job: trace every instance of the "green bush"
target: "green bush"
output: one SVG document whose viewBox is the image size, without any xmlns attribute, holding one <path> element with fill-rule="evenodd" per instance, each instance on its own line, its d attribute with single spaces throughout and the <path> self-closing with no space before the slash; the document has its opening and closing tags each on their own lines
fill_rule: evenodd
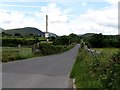
<svg viewBox="0 0 120 90">
<path fill-rule="evenodd" d="M 110 52 L 111 50 L 112 53 L 111 54 L 109 53 L 108 52 L 106 56 L 106 48 L 102 50 L 105 51 L 105 52 L 101 52 L 103 53 L 101 55 L 94 57 L 93 57 L 87 53 L 84 49 L 80 48 L 78 55 L 75 62 L 72 70 L 70 76 L 71 78 L 75 78 L 76 82 L 75 83 L 78 89 L 79 88 L 99 88 L 110 89 L 110 88 L 118 90 L 119 88 L 120 90 L 120 84 L 119 86 L 120 78 L 120 52 L 119 50 L 118 54 L 115 49 L 109 49 L 109 51 Z M 113 54 L 115 53 L 116 51 L 116 53 L 117 54 Z M 115 51 L 115 52 L 112 52 L 113 51 Z"/>
<path fill-rule="evenodd" d="M 41 54 L 46 55 L 57 54 L 65 51 L 68 50 L 74 46 L 72 45 L 68 46 L 58 45 L 54 45 L 47 43 L 49 44 L 45 43 L 41 43 L 39 46 L 40 52 Z"/>
<path fill-rule="evenodd" d="M 108 89 L 113 88 L 120 89 L 119 80 L 120 82 L 120 52 L 119 52 L 116 54 L 112 55 L 112 57 L 107 58 L 109 62 L 105 63 L 106 62 L 102 63 L 100 58 L 93 60 L 90 67 L 90 72 L 91 70 L 93 74 L 94 72 L 96 76 L 94 77 L 97 78 L 101 83 L 103 88 Z"/>
</svg>

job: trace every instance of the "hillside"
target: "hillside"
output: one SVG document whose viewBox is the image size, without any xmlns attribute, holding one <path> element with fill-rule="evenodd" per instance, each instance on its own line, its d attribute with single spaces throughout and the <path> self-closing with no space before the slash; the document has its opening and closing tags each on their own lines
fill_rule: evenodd
<svg viewBox="0 0 120 90">
<path fill-rule="evenodd" d="M 1 27 L 0 29 L 2 33 L 2 31 L 8 34 L 13 34 L 18 33 L 22 35 L 27 35 L 31 34 L 43 36 L 45 35 L 45 32 L 43 32 L 40 30 L 36 28 L 32 27 L 27 27 L 23 28 L 19 28 L 13 29 L 3 30 Z M 57 35 L 53 33 L 49 32 L 49 36 L 52 37 L 52 36 L 57 37 Z"/>
<path fill-rule="evenodd" d="M 91 36 L 95 35 L 95 33 L 88 33 L 81 35 L 81 37 L 88 38 L 93 37 Z"/>
<path fill-rule="evenodd" d="M 24 27 L 26 28 L 22 28 L 12 29 L 4 30 L 5 33 L 9 34 L 13 34 L 18 33 L 23 35 L 27 35 L 31 34 L 44 36 L 44 32 L 43 32 L 40 30 L 36 28 L 30 27 Z"/>
</svg>

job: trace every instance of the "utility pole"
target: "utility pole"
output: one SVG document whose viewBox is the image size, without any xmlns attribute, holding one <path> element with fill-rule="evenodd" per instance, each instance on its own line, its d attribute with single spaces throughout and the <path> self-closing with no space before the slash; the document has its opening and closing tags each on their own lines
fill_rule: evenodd
<svg viewBox="0 0 120 90">
<path fill-rule="evenodd" d="M 69 46 L 70 44 L 70 33 L 69 35 Z"/>
<path fill-rule="evenodd" d="M 49 38 L 48 27 L 48 15 L 46 15 L 46 29 L 45 36 L 47 39 L 47 43 L 49 41 L 48 36 Z"/>
<path fill-rule="evenodd" d="M 46 15 L 46 33 L 48 33 L 48 15 Z"/>
</svg>

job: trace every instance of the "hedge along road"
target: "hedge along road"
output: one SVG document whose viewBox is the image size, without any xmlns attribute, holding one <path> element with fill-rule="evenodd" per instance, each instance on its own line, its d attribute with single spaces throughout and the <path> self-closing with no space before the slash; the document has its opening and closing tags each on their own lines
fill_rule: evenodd
<svg viewBox="0 0 120 90">
<path fill-rule="evenodd" d="M 73 66 L 73 64 L 76 58 L 78 51 L 78 49 L 80 45 L 77 44 L 75 47 L 66 52 L 59 54 L 47 56 L 35 58 L 30 59 L 26 60 L 11 62 L 2 64 L 2 88 L 69 88 L 69 78 L 68 76 Z"/>
</svg>

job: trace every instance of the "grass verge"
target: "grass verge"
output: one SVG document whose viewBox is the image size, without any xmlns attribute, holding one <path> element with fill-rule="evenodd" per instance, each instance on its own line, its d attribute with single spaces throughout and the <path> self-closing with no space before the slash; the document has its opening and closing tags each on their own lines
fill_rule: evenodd
<svg viewBox="0 0 120 90">
<path fill-rule="evenodd" d="M 118 81 L 120 81 L 120 65 L 118 61 L 116 60 L 120 59 L 120 53 L 117 53 L 119 50 L 115 48 L 105 48 L 97 49 L 95 50 L 99 50 L 101 51 L 101 55 L 94 57 L 88 54 L 85 50 L 80 48 L 78 55 L 74 64 L 73 68 L 71 72 L 70 77 L 76 79 L 75 84 L 77 88 L 103 88 L 107 89 L 112 88 L 120 88 L 118 84 Z M 113 59 L 114 57 L 114 61 Z"/>
<path fill-rule="evenodd" d="M 32 52 L 31 48 L 24 48 L 20 47 L 22 48 L 14 47 L 3 47 L 2 50 L 2 62 L 7 62 L 12 61 L 25 59 L 30 58 L 35 56 L 33 55 Z"/>
</svg>

